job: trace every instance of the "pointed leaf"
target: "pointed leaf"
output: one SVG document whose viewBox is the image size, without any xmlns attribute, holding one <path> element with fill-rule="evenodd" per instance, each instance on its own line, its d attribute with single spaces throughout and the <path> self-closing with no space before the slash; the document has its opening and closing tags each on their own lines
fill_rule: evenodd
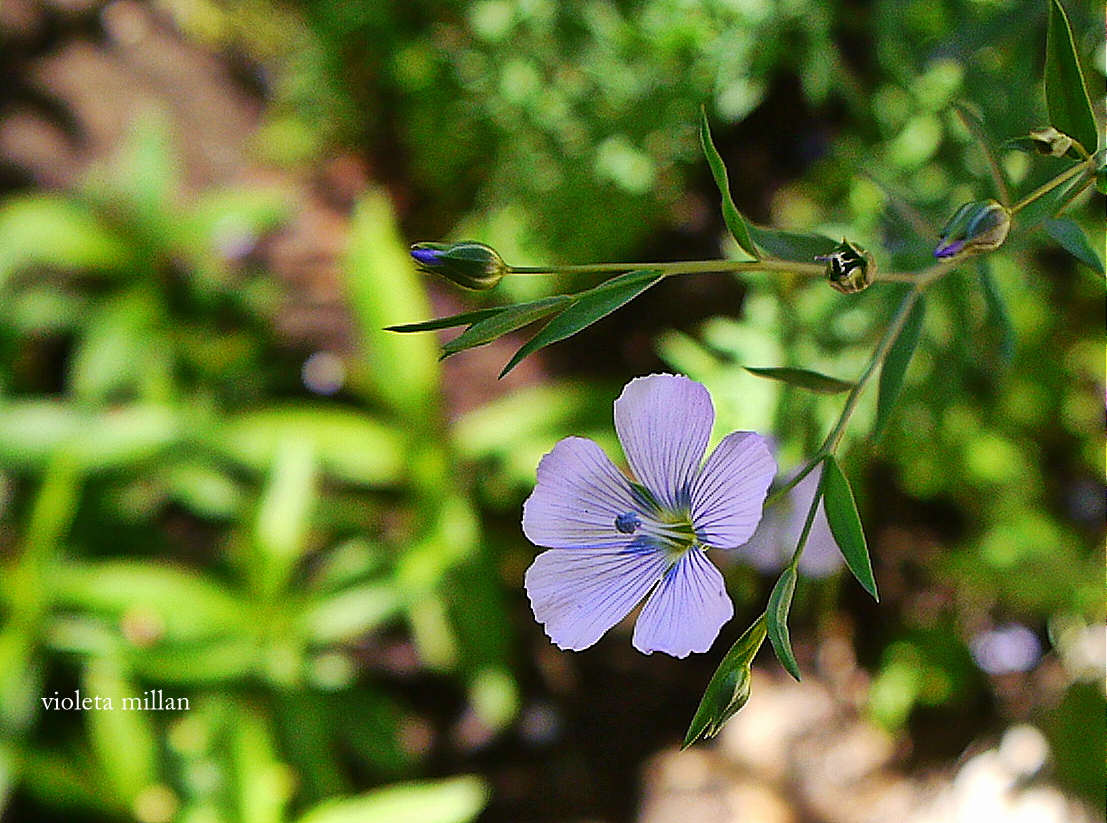
<svg viewBox="0 0 1107 823">
<path fill-rule="evenodd" d="M 1105 275 L 1104 263 L 1080 226 L 1069 218 L 1048 219 L 1044 221 L 1044 227 L 1049 236 L 1076 258 L 1101 275 Z"/>
<path fill-rule="evenodd" d="M 770 595 L 766 608 L 766 628 L 768 637 L 781 664 L 795 680 L 800 681 L 801 675 L 791 647 L 787 619 L 797 580 L 798 574 L 795 567 L 789 565 L 784 570 Z"/>
<path fill-rule="evenodd" d="M 750 695 L 751 665 L 766 636 L 765 617 L 763 613 L 742 635 L 727 653 L 709 682 L 682 744 L 684 749 L 702 737 L 714 737 L 732 716 L 745 705 Z"/>
<path fill-rule="evenodd" d="M 657 270 L 639 270 L 617 276 L 594 288 L 573 296 L 573 302 L 545 326 L 513 356 L 500 374 L 501 378 L 513 369 L 523 358 L 539 349 L 567 338 L 575 334 L 621 307 L 661 280 L 665 276 Z"/>
<path fill-rule="evenodd" d="M 812 233 L 800 233 L 757 226 L 749 223 L 749 233 L 758 247 L 774 257 L 792 262 L 813 263 L 816 257 L 829 255 L 839 247 L 840 243 L 826 236 Z"/>
<path fill-rule="evenodd" d="M 1059 0 L 1051 0 L 1047 36 L 1047 48 L 1045 68 L 1045 88 L 1050 122 L 1055 128 L 1079 141 L 1090 154 L 1096 150 L 1098 142 L 1098 131 L 1068 18 Z"/>
<path fill-rule="evenodd" d="M 439 330 L 464 325 L 469 325 L 494 315 L 502 311 L 503 307 L 491 307 L 415 323 L 386 326 L 384 330 L 404 333 Z"/>
<path fill-rule="evenodd" d="M 716 184 L 722 197 L 722 209 L 725 222 L 730 232 L 740 247 L 755 259 L 761 258 L 750 236 L 747 224 L 735 205 L 730 192 L 727 170 L 721 156 L 714 145 L 711 136 L 706 111 L 701 108 L 701 121 L 700 134 L 702 146 Z"/>
<path fill-rule="evenodd" d="M 992 274 L 991 267 L 987 259 L 980 259 L 977 263 L 980 283 L 987 311 L 986 322 L 989 328 L 995 330 L 999 336 L 999 351 L 1000 363 L 1005 367 L 1009 366 L 1013 357 L 1016 337 L 1014 327 L 1004 299 Z"/>
<path fill-rule="evenodd" d="M 486 344 L 508 333 L 516 330 L 544 317 L 573 302 L 574 297 L 569 295 L 557 295 L 525 303 L 506 307 L 487 317 L 476 322 L 455 338 L 442 346 L 442 358 L 464 350 Z"/>
<path fill-rule="evenodd" d="M 854 387 L 853 383 L 808 370 L 796 368 L 774 368 L 744 367 L 746 371 L 758 376 L 778 381 L 820 393 L 833 394 L 848 391 Z"/>
<path fill-rule="evenodd" d="M 833 456 L 829 456 L 825 459 L 821 481 L 824 508 L 831 531 L 848 567 L 863 588 L 879 601 L 878 593 L 865 538 L 850 485 Z"/>
<path fill-rule="evenodd" d="M 919 341 L 925 311 L 923 298 L 919 296 L 889 352 L 882 367 L 879 382 L 876 421 L 874 428 L 873 437 L 879 437 L 889 420 L 903 385 L 906 371 Z"/>
</svg>

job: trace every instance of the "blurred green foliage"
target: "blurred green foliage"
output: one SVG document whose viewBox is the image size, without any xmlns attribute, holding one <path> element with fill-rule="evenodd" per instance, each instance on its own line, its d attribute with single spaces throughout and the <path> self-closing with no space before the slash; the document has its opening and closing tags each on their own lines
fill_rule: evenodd
<svg viewBox="0 0 1107 823">
<path fill-rule="evenodd" d="M 166 130 L 154 119 L 139 124 L 122 156 L 71 193 L 19 192 L 0 203 L 0 809 L 18 789 L 40 807 L 123 820 L 463 823 L 486 803 L 485 784 L 467 776 L 420 783 L 419 712 L 396 697 L 385 651 L 414 649 L 412 669 L 454 686 L 491 736 L 510 725 L 518 707 L 517 661 L 498 571 L 527 551 L 518 533 L 503 537 L 490 524 L 516 516 L 538 460 L 563 433 L 588 434 L 607 414 L 611 387 L 580 381 L 536 384 L 444 423 L 442 375 L 431 338 L 381 331 L 431 314 L 387 195 L 371 189 L 354 208 L 343 285 L 355 330 L 346 389 L 336 398 L 306 397 L 297 361 L 275 336 L 272 276 L 235 256 L 228 238 L 259 238 L 289 217 L 286 191 L 221 188 L 182 202 Z M 803 104 L 833 126 L 830 154 L 765 194 L 774 225 L 849 237 L 878 250 L 882 267 L 913 267 L 930 255 L 936 230 L 961 202 L 996 196 L 975 130 L 993 147 L 1044 123 L 1039 56 L 1046 18 L 1016 0 L 877 0 L 867 3 L 489 0 L 362 4 L 302 0 L 299 4 L 169 2 L 163 5 L 191 38 L 256 60 L 268 102 L 258 157 L 295 166 L 344 141 L 382 160 L 378 175 L 415 202 L 407 218 L 415 230 L 462 234 L 494 244 L 516 263 L 631 256 L 658 229 L 688 226 L 699 154 L 695 125 L 701 102 L 721 121 L 741 122 L 783 78 L 797 79 Z M 1102 676 L 1080 663 L 1080 640 L 1103 621 L 1103 287 L 1041 231 L 936 287 L 898 406 L 878 440 L 871 436 L 877 401 L 870 391 L 844 444 L 882 595 L 877 627 L 859 626 L 874 679 L 873 716 L 897 728 L 919 707 L 965 704 L 992 688 L 969 654 L 971 638 L 992 624 L 1015 620 L 1046 637 L 1069 685 L 1041 719 L 1054 742 L 1058 777 L 1101 799 L 1103 752 L 1088 752 L 1076 731 L 1103 714 Z M 755 277 L 740 308 L 656 341 L 662 360 L 711 388 L 721 430 L 757 429 L 777 436 L 783 467 L 800 463 L 835 419 L 838 401 L 754 376 L 742 367 L 805 368 L 853 380 L 899 297 L 893 285 L 849 296 L 784 278 Z M 191 701 L 188 713 L 45 711 L 41 697 L 75 691 L 120 699 L 154 689 Z M 1001 149 L 997 157 L 1013 191 L 1024 194 L 1055 171 L 1055 161 Z M 1071 3 L 1081 54 L 1093 55 L 1092 98 L 1102 102 L 1104 60 L 1097 13 Z M 1102 199 L 1083 198 L 1070 214 L 1103 249 Z M 792 618 L 807 631 L 825 606 L 800 583 Z M 1052 215 L 1023 214 L 1026 228 Z"/>
</svg>

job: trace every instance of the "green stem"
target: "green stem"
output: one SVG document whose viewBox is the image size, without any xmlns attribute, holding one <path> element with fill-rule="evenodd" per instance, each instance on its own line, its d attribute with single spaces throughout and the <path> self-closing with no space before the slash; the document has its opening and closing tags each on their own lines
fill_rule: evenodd
<svg viewBox="0 0 1107 823">
<path fill-rule="evenodd" d="M 898 337 L 915 303 L 925 288 L 954 267 L 952 262 L 943 262 L 932 267 L 918 276 L 913 287 L 904 299 L 861 375 L 852 388 L 836 423 L 818 450 L 797 474 L 773 491 L 766 500 L 765 505 L 770 505 L 778 500 L 810 474 L 822 460 L 836 449 L 858 404 L 865 385 L 885 358 Z"/>
<path fill-rule="evenodd" d="M 781 272 L 810 277 L 826 277 L 826 267 L 820 263 L 807 263 L 770 258 L 756 261 L 710 260 L 654 263 L 607 263 L 538 267 L 508 267 L 508 274 L 540 275 L 561 274 L 597 274 L 638 270 L 653 270 L 662 272 L 666 276 L 710 273 Z M 918 273 L 906 272 L 884 272 L 876 271 L 872 278 L 873 282 L 915 282 Z"/>
<path fill-rule="evenodd" d="M 1091 168 L 1092 161 L 1091 158 L 1071 167 L 1040 186 L 1009 209 L 1012 216 L 1028 205 L 1079 174 L 1083 173 Z"/>
<path fill-rule="evenodd" d="M 786 272 L 808 276 L 824 276 L 827 269 L 820 263 L 804 263 L 772 259 L 765 259 L 758 261 L 737 261 L 721 259 L 717 260 L 665 262 L 661 263 L 609 263 L 540 267 L 509 267 L 508 274 L 579 274 L 621 272 L 637 270 L 655 270 L 670 275 L 759 271 Z"/>
<path fill-rule="evenodd" d="M 823 496 L 821 479 L 819 485 L 809 507 L 796 547 L 788 564 L 788 568 L 796 570 L 810 533 L 817 510 Z"/>
</svg>

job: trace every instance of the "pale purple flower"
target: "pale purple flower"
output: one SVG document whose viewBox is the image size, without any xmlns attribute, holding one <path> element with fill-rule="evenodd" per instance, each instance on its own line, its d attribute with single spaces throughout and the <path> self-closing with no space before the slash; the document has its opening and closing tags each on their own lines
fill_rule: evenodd
<svg viewBox="0 0 1107 823">
<path fill-rule="evenodd" d="M 590 646 L 646 599 L 633 632 L 633 646 L 646 654 L 657 650 L 677 657 L 707 651 L 734 611 L 720 572 L 706 556 L 706 548 L 730 549 L 744 544 L 755 531 L 776 466 L 765 439 L 751 431 L 728 434 L 703 463 L 714 418 L 710 396 L 703 386 L 683 376 L 659 374 L 631 380 L 614 404 L 615 427 L 635 481 L 622 474 L 594 441 L 574 436 L 561 441 L 539 462 L 536 488 L 524 505 L 523 531 L 534 544 L 551 549 L 539 555 L 526 573 L 525 583 L 535 616 L 558 647 L 577 651 Z"/>
</svg>

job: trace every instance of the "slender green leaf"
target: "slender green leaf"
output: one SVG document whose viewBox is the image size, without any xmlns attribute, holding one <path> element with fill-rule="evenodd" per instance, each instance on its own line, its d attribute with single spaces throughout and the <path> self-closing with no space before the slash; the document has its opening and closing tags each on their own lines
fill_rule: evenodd
<svg viewBox="0 0 1107 823">
<path fill-rule="evenodd" d="M 855 384 L 812 371 L 796 368 L 772 368 L 744 367 L 746 371 L 758 376 L 778 381 L 820 393 L 834 394 L 849 391 Z"/>
<path fill-rule="evenodd" d="M 879 437 L 889 420 L 903 385 L 907 369 L 918 343 L 925 313 L 923 297 L 919 296 L 889 352 L 882 367 L 879 382 L 876 421 L 873 434 L 874 438 Z"/>
<path fill-rule="evenodd" d="M 386 331 L 406 333 L 438 330 L 473 324 L 503 311 L 503 307 L 491 307 L 421 322 L 396 325 L 385 327 Z"/>
<path fill-rule="evenodd" d="M 747 229 L 759 248 L 780 259 L 794 262 L 807 263 L 815 262 L 815 257 L 832 254 L 841 243 L 826 236 L 812 233 L 801 233 L 762 227 L 750 224 Z"/>
<path fill-rule="evenodd" d="M 571 304 L 542 328 L 533 338 L 520 348 L 501 372 L 500 377 L 505 375 L 526 356 L 548 345 L 558 342 L 571 336 L 621 307 L 661 280 L 665 275 L 655 270 L 639 270 L 620 275 L 576 296 Z"/>
<path fill-rule="evenodd" d="M 557 295 L 525 303 L 506 307 L 497 311 L 495 314 L 480 320 L 442 347 L 442 358 L 464 350 L 486 344 L 508 333 L 549 315 L 574 301 L 571 295 Z"/>
<path fill-rule="evenodd" d="M 791 676 L 797 680 L 801 680 L 800 672 L 791 647 L 787 619 L 797 580 L 798 573 L 794 567 L 788 566 L 784 570 L 770 595 L 766 608 L 766 626 L 767 634 L 778 659 Z"/>
<path fill-rule="evenodd" d="M 878 593 L 865 538 L 850 485 L 833 456 L 828 456 L 824 462 L 821 480 L 824 508 L 831 531 L 848 567 L 863 588 L 879 601 Z"/>
<path fill-rule="evenodd" d="M 716 184 L 722 197 L 722 208 L 724 219 L 729 230 L 740 247 L 755 259 L 761 258 L 750 236 L 747 224 L 735 205 L 730 192 L 727 171 L 721 156 L 714 145 L 711 136 L 706 111 L 701 108 L 701 121 L 700 136 L 702 146 Z"/>
<path fill-rule="evenodd" d="M 127 710 L 129 700 L 137 699 L 144 694 L 137 684 L 129 681 L 120 662 L 113 657 L 102 656 L 88 661 L 82 681 L 81 697 L 92 751 L 95 760 L 119 798 L 128 804 L 133 804 L 143 789 L 159 781 L 160 752 L 150 712 Z"/>
<path fill-rule="evenodd" d="M 765 614 L 762 614 L 742 635 L 727 653 L 709 682 L 683 742 L 684 749 L 702 737 L 714 737 L 731 717 L 745 705 L 750 695 L 751 675 L 751 664 L 766 638 Z"/>
<path fill-rule="evenodd" d="M 1013 357 L 1016 338 L 1015 329 L 1010 317 L 1005 301 L 992 273 L 990 264 L 986 258 L 981 258 L 977 263 L 981 288 L 987 311 L 987 325 L 999 335 L 998 349 L 1001 363 L 1005 368 L 1009 366 Z"/>
<path fill-rule="evenodd" d="M 1048 219 L 1044 221 L 1044 227 L 1049 236 L 1067 251 L 1079 260 L 1102 276 L 1105 275 L 1104 263 L 1080 226 L 1069 218 L 1062 217 L 1055 219 Z"/>
<path fill-rule="evenodd" d="M 1059 0 L 1051 0 L 1047 36 L 1047 49 L 1044 73 L 1047 104 L 1051 125 L 1080 142 L 1088 152 L 1095 152 L 1098 142 L 1098 131 L 1068 18 Z"/>
</svg>

